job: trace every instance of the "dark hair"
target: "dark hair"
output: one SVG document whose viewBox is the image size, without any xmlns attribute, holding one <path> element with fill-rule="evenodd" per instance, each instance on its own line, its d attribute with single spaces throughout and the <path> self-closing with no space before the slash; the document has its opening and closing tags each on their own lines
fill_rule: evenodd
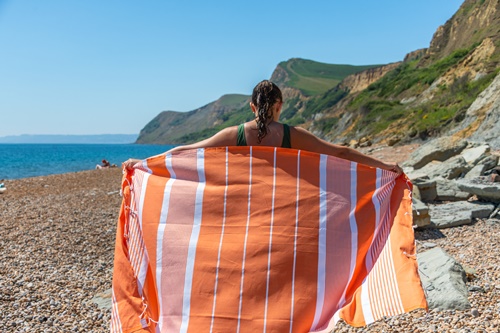
<svg viewBox="0 0 500 333">
<path fill-rule="evenodd" d="M 267 121 L 273 117 L 272 108 L 277 102 L 281 102 L 283 100 L 281 91 L 277 85 L 272 82 L 268 80 L 264 80 L 257 84 L 253 90 L 252 97 L 252 102 L 258 110 L 257 120 L 258 138 L 258 142 L 260 143 L 262 139 L 267 135 L 268 128 Z"/>
</svg>

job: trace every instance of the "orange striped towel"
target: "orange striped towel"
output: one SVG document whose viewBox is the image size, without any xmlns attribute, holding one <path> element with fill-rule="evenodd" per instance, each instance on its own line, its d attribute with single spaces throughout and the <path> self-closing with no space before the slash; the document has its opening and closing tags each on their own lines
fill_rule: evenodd
<svg viewBox="0 0 500 333">
<path fill-rule="evenodd" d="M 369 167 L 330 156 L 295 150 L 269 147 L 220 147 L 185 151 L 156 156 L 143 161 L 123 178 L 123 202 L 117 232 L 114 267 L 111 332 L 326 332 L 331 330 L 340 317 L 353 326 L 363 326 L 384 317 L 427 307 L 418 274 L 412 225 L 411 186 L 403 176 L 396 178 L 394 173 Z"/>
</svg>

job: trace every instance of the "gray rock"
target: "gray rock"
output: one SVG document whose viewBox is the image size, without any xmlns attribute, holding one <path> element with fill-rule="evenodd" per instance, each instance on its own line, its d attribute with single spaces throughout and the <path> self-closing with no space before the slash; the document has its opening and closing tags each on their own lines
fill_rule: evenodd
<svg viewBox="0 0 500 333">
<path fill-rule="evenodd" d="M 485 292 L 484 288 L 483 288 L 479 286 L 478 286 L 473 285 L 468 288 L 469 293 L 470 292 L 479 292 L 483 293 Z"/>
<path fill-rule="evenodd" d="M 476 195 L 480 198 L 490 201 L 500 201 L 500 183 L 496 182 L 492 182 L 488 181 L 485 177 L 477 177 L 479 178 L 467 179 L 463 179 L 457 180 L 457 184 L 459 188 L 463 191 L 471 193 Z"/>
<path fill-rule="evenodd" d="M 413 223 L 413 225 L 414 225 L 418 227 L 425 227 L 429 225 L 430 225 L 430 223 L 429 208 L 424 203 L 417 199 L 413 197 L 412 200 Z"/>
<path fill-rule="evenodd" d="M 487 153 L 491 150 L 489 145 L 479 145 L 481 146 L 466 149 L 462 151 L 461 155 L 465 160 L 468 164 L 476 165 L 478 161 L 484 157 L 486 153 Z"/>
<path fill-rule="evenodd" d="M 420 170 L 421 172 L 425 172 L 430 179 L 438 177 L 442 177 L 446 179 L 455 179 L 459 177 L 463 174 L 464 175 L 473 167 L 468 164 L 462 156 L 458 155 L 453 157 L 452 157 L 445 161 L 444 162 L 434 161 L 428 164 L 421 169 Z"/>
<path fill-rule="evenodd" d="M 449 180 L 439 177 L 434 179 L 436 186 L 436 200 L 443 201 L 453 201 L 466 200 L 472 195 L 467 192 L 461 191 L 457 184 L 455 180 Z"/>
<path fill-rule="evenodd" d="M 461 201 L 444 204 L 436 205 L 429 205 L 429 214 L 431 218 L 430 226 L 435 227 L 439 229 L 452 227 L 472 223 L 474 218 L 485 218 L 489 217 L 490 213 L 495 209 L 495 205 L 490 203 L 474 202 Z"/>
<path fill-rule="evenodd" d="M 487 155 L 478 161 L 478 164 L 483 164 L 486 170 L 492 169 L 498 165 L 499 158 L 495 155 Z"/>
<path fill-rule="evenodd" d="M 484 173 L 484 172 L 486 169 L 485 165 L 481 164 L 477 164 L 466 174 L 464 178 L 467 179 L 471 179 L 482 176 Z"/>
<path fill-rule="evenodd" d="M 496 217 L 498 214 L 500 218 L 500 204 L 499 204 L 494 211 L 490 214 L 489 218 L 491 219 Z"/>
<path fill-rule="evenodd" d="M 404 167 L 403 169 L 408 178 L 413 182 L 418 179 L 428 179 L 428 178 L 427 174 L 419 169 L 420 170 L 416 170 L 412 167 Z"/>
<path fill-rule="evenodd" d="M 436 182 L 428 179 L 422 178 L 418 178 L 414 180 L 413 179 L 413 184 L 415 189 L 416 187 L 419 194 L 419 198 L 416 198 L 424 202 L 429 202 L 434 201 L 437 195 L 436 190 Z"/>
<path fill-rule="evenodd" d="M 415 185 L 414 184 L 412 191 L 412 198 L 419 200 L 421 200 L 421 196 L 419 188 Z"/>
<path fill-rule="evenodd" d="M 111 289 L 110 289 L 103 292 L 101 293 L 92 298 L 92 302 L 97 304 L 98 307 L 102 309 L 111 309 L 112 303 L 111 299 L 112 297 L 112 293 Z"/>
<path fill-rule="evenodd" d="M 403 165 L 415 167 L 415 169 L 419 169 L 434 160 L 439 161 L 444 161 L 458 154 L 467 147 L 467 141 L 463 139 L 458 139 L 451 137 L 442 137 L 430 141 L 418 148 L 410 157 L 410 159 Z"/>
<path fill-rule="evenodd" d="M 420 275 L 423 287 L 426 293 L 428 304 L 430 309 L 445 310 L 463 310 L 471 308 L 468 299 L 468 293 L 466 285 L 466 275 L 461 265 L 458 263 L 441 248 L 437 247 L 421 253 L 417 254 Z"/>
</svg>

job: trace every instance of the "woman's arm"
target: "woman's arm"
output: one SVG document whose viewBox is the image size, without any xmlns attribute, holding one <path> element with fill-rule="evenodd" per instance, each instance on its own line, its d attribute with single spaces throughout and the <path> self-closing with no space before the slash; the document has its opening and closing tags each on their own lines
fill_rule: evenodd
<svg viewBox="0 0 500 333">
<path fill-rule="evenodd" d="M 299 127 L 291 127 L 291 138 L 292 148 L 297 149 L 305 150 L 318 153 L 330 155 L 345 159 L 370 166 L 395 172 L 399 175 L 403 173 L 402 168 L 397 163 L 389 162 L 384 162 L 373 157 L 364 154 L 354 149 L 326 142 L 306 130 Z"/>
<path fill-rule="evenodd" d="M 192 149 L 213 147 L 230 146 L 235 146 L 237 139 L 237 128 L 238 127 L 234 126 L 223 129 L 211 137 L 201 141 L 192 144 L 174 147 L 165 153 L 170 153 L 178 151 Z M 134 165 L 141 160 L 132 158 L 122 163 L 122 166 L 127 169 L 132 169 Z"/>
<path fill-rule="evenodd" d="M 235 146 L 237 139 L 237 126 L 233 126 L 224 129 L 220 131 L 211 137 L 201 141 L 194 143 L 188 145 L 178 146 L 167 151 L 167 153 L 171 153 L 177 151 L 192 149 L 213 147 L 230 146 Z"/>
</svg>

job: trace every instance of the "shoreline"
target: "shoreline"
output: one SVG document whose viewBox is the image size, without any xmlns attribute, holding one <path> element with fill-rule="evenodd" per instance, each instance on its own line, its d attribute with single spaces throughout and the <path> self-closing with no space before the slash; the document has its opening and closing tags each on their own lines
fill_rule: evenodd
<svg viewBox="0 0 500 333">
<path fill-rule="evenodd" d="M 409 145 L 395 146 L 377 145 L 366 147 L 361 148 L 357 148 L 357 150 L 367 155 L 373 156 L 379 159 L 389 161 L 400 163 L 406 160 L 409 156 L 420 144 L 407 144 Z M 0 182 L 6 184 L 19 180 L 40 178 L 54 176 L 58 176 L 70 174 L 95 171 L 97 169 L 91 168 L 87 169 L 72 171 L 62 172 L 40 175 L 31 176 L 19 178 L 0 178 Z M 121 166 L 118 165 L 119 166 L 115 167 L 121 170 Z"/>
</svg>

